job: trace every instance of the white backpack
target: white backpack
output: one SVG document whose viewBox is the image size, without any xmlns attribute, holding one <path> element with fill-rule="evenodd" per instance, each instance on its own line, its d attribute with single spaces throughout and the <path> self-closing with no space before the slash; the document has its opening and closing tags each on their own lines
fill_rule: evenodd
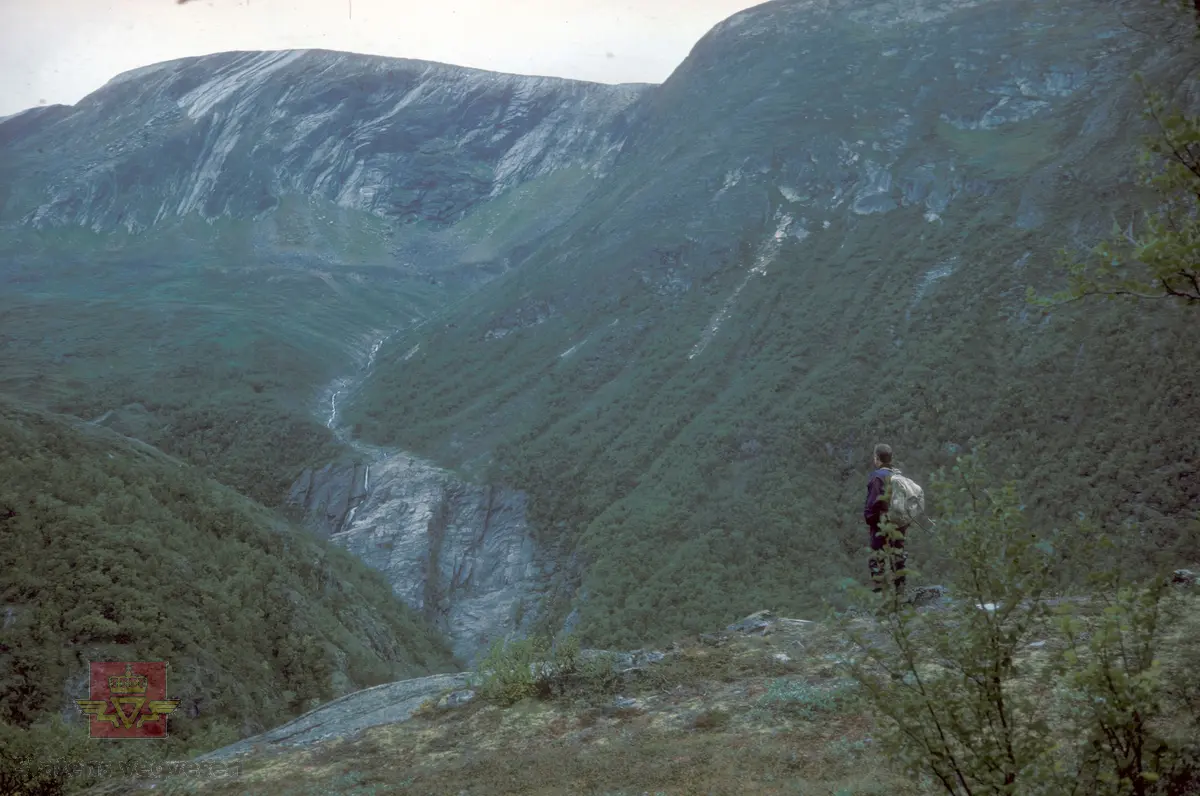
<svg viewBox="0 0 1200 796">
<path fill-rule="evenodd" d="M 925 510 L 923 490 L 916 482 L 902 475 L 898 469 L 892 469 L 888 487 L 890 494 L 887 515 L 889 520 L 898 527 L 903 528 L 917 521 L 919 516 L 923 515 Z"/>
</svg>

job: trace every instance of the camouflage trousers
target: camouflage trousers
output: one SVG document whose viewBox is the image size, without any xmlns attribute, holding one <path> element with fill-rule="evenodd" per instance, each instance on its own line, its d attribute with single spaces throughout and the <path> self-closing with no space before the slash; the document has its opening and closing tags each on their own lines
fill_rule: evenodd
<svg viewBox="0 0 1200 796">
<path fill-rule="evenodd" d="M 873 591 L 881 592 L 889 579 L 893 582 L 897 592 L 903 592 L 906 579 L 906 556 L 904 545 L 906 528 L 899 528 L 885 523 L 882 527 L 870 526 L 870 550 L 869 565 Z"/>
</svg>

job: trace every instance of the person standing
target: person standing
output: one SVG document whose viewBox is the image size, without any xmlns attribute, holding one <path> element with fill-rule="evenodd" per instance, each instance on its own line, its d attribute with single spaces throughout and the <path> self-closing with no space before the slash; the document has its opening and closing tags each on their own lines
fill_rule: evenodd
<svg viewBox="0 0 1200 796">
<path fill-rule="evenodd" d="M 895 471 L 892 467 L 893 451 L 889 445 L 880 443 L 874 447 L 873 468 L 869 477 L 866 502 L 864 508 L 864 518 L 870 530 L 870 549 L 869 566 L 874 593 L 882 593 L 890 571 L 897 595 L 902 595 L 904 590 L 906 557 L 904 544 L 907 527 L 898 525 L 888 514 L 892 493 L 892 476 Z"/>
</svg>

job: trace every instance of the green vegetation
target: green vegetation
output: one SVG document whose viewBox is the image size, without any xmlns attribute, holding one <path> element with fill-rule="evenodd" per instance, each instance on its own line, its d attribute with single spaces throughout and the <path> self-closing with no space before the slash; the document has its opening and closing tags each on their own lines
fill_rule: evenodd
<svg viewBox="0 0 1200 796">
<path fill-rule="evenodd" d="M 558 212 L 574 210 L 583 196 L 597 184 L 595 178 L 580 167 L 565 167 L 530 180 L 472 209 L 450 232 L 454 237 L 467 241 L 473 241 L 479 247 L 486 247 L 487 253 L 494 257 L 520 243 L 525 243 L 531 238 L 553 226 Z"/>
<path fill-rule="evenodd" d="M 735 315 L 699 356 L 687 358 L 702 331 L 753 262 L 753 251 L 738 255 L 706 284 L 671 302 L 646 291 L 637 275 L 612 271 L 590 277 L 620 298 L 593 297 L 541 324 L 485 341 L 507 301 L 498 287 L 457 316 L 458 330 L 429 330 L 398 340 L 351 415 L 371 441 L 414 449 L 456 466 L 490 460 L 490 476 L 530 491 L 535 525 L 547 543 L 560 539 L 581 552 L 587 565 L 581 632 L 588 645 L 630 648 L 680 632 L 698 632 L 769 604 L 796 616 L 811 612 L 843 576 L 865 573 L 860 547 L 867 541 L 859 513 L 872 444 L 885 439 L 899 450 L 901 468 L 920 481 L 973 437 L 990 438 L 1007 454 L 998 466 L 1017 475 L 1040 523 L 1054 523 L 1081 509 L 1117 524 L 1132 517 L 1143 521 L 1146 559 L 1177 564 L 1200 558 L 1189 525 L 1200 419 L 1166 410 L 1188 404 L 1194 394 L 1193 374 L 1145 354 L 1159 350 L 1185 361 L 1200 355 L 1187 319 L 1169 315 L 1147 316 L 1119 308 L 1062 309 L 1051 326 L 1037 326 L 1022 305 L 1024 274 L 1012 266 L 1027 252 L 1049 254 L 1037 236 L 991 226 L 980 204 L 947 214 L 947 226 L 935 229 L 918 218 L 863 221 L 852 237 L 833 236 L 784 245 L 766 277 L 750 281 L 737 298 Z M 900 276 L 920 284 L 926 270 L 957 256 L 966 275 L 934 284 L 921 300 L 890 290 Z M 420 341 L 420 353 L 401 364 L 387 361 Z M 917 558 L 934 554 L 934 547 L 914 533 Z"/>
<path fill-rule="evenodd" d="M 1054 158 L 1061 149 L 1062 131 L 1044 122 L 1034 121 L 1017 122 L 999 129 L 963 130 L 943 120 L 937 124 L 937 134 L 951 150 L 977 173 L 999 179 L 1023 176 Z"/>
<path fill-rule="evenodd" d="M 1195 303 L 1197 131 L 1195 120 L 1154 108 L 1161 135 L 1148 187 L 1166 200 L 1138 232 L 1103 245 L 1038 318 L 1023 298 L 1059 286 L 1050 244 L 1089 242 L 1142 204 L 1122 189 L 1133 133 L 1114 121 L 1136 110 L 1135 92 L 1102 75 L 1042 116 L 999 130 L 964 130 L 944 121 L 940 108 L 975 113 L 998 83 L 971 76 L 979 53 L 1022 53 L 1031 39 L 1065 62 L 1135 64 L 1153 49 L 1098 41 L 1118 21 L 1099 12 L 1080 27 L 1060 4 L 992 3 L 961 37 L 954 15 L 880 37 L 851 17 L 806 32 L 775 5 L 745 35 L 706 38 L 685 71 L 639 108 L 615 171 L 602 181 L 568 169 L 464 215 L 458 226 L 396 242 L 374 220 L 289 198 L 266 224 L 186 222 L 141 238 L 94 239 L 85 230 L 20 234 L 8 248 L 0 306 L 1 392 L 92 420 L 167 452 L 6 404 L 0 540 L 15 584 L 5 587 L 0 677 L 6 777 L 81 748 L 80 728 L 54 723 L 83 659 L 98 656 L 178 657 L 190 710 L 179 718 L 174 753 L 194 753 L 277 722 L 348 688 L 448 665 L 447 651 L 367 573 L 201 474 L 273 505 L 300 469 L 344 451 L 312 411 L 315 395 L 377 331 L 401 328 L 348 417 L 368 442 L 407 448 L 456 468 L 527 490 L 540 540 L 579 565 L 558 584 L 577 592 L 582 643 L 624 649 L 708 630 L 764 606 L 799 617 L 820 607 L 848 577 L 865 581 L 863 479 L 874 442 L 892 443 L 904 471 L 929 486 L 939 531 L 910 535 L 911 567 L 949 585 L 953 603 L 938 612 L 874 603 L 883 625 L 851 626 L 866 657 L 851 664 L 857 690 L 816 660 L 687 644 L 661 665 L 618 679 L 609 660 L 583 660 L 573 639 L 554 649 L 542 638 L 497 645 L 483 663 L 478 701 L 315 753 L 303 769 L 259 771 L 268 791 L 455 792 L 483 783 L 509 790 L 776 792 L 1018 792 L 1157 793 L 1191 785 L 1200 701 L 1193 622 L 1156 573 L 1200 559 L 1200 416 L 1187 410 L 1197 398 L 1195 318 L 1169 306 L 1153 314 L 1127 304 L 1062 303 L 1088 294 L 1171 296 Z M 429 257 L 486 235 L 458 266 L 507 274 L 450 306 L 437 275 L 377 264 L 407 247 Z M 485 170 L 450 162 L 448 140 L 429 141 L 418 159 L 435 183 L 486 182 Z M 889 162 L 891 212 L 862 216 L 845 209 L 864 179 Z M 929 477 L 978 440 L 990 442 L 993 482 L 964 458 L 957 481 Z M 962 96 L 927 96 L 930 81 L 961 63 Z M 663 716 L 611 698 L 621 693 L 672 706 Z M 868 740 L 883 737 L 906 777 L 891 772 Z M 1092 585 L 1092 603 L 1076 608 L 1063 594 Z M 898 60 L 872 45 L 913 39 Z M 440 301 L 450 309 L 433 324 L 414 323 Z M 829 48 L 843 34 L 864 46 Z"/>
<path fill-rule="evenodd" d="M 1197 685 L 1197 647 L 1179 644 L 1195 624 L 1195 605 L 1164 577 L 1130 581 L 1117 563 L 1129 556 L 1129 545 L 1121 539 L 1082 528 L 1051 541 L 1031 534 L 1013 484 L 995 485 L 974 455 L 962 457 L 950 476 L 943 472 L 932 482 L 943 519 L 937 537 L 951 563 L 945 570 L 949 606 L 921 612 L 890 597 L 872 599 L 860 592 L 859 605 L 885 610 L 878 629 L 869 631 L 845 625 L 860 649 L 848 667 L 880 720 L 885 751 L 902 769 L 947 794 L 1179 794 L 1200 792 L 1200 715 L 1194 711 Z M 1068 564 L 1092 569 L 1090 597 L 1079 601 L 1046 599 L 1055 574 Z"/>
<path fill-rule="evenodd" d="M 845 577 L 864 578 L 866 533 L 859 514 L 873 444 L 885 440 L 897 449 L 901 468 L 921 483 L 974 440 L 989 440 L 997 475 L 1018 481 L 1035 532 L 1045 535 L 1080 512 L 1107 527 L 1137 526 L 1132 558 L 1147 568 L 1200 561 L 1197 515 L 1200 415 L 1179 411 L 1197 396 L 1196 370 L 1178 365 L 1200 358 L 1193 318 L 1178 312 L 1147 313 L 1122 303 L 1061 306 L 1042 316 L 1026 302 L 1027 288 L 1057 290 L 1053 259 L 1065 233 L 1088 242 L 1141 205 L 1122 188 L 1138 132 L 1116 122 L 1137 111 L 1142 97 L 1123 77 L 1155 48 L 1131 43 L 1107 57 L 1102 115 L 1095 94 L 1079 91 L 1039 116 L 998 131 L 954 131 L 954 158 L 940 114 L 913 111 L 911 133 L 886 139 L 877 122 L 894 108 L 958 107 L 915 97 L 924 48 L 959 41 L 945 20 L 911 31 L 906 55 L 891 61 L 869 46 L 836 53 L 781 19 L 777 40 L 766 9 L 753 46 L 733 36 L 702 41 L 691 66 L 662 89 L 603 190 L 514 270 L 448 312 L 444 324 L 403 334 L 381 352 L 378 372 L 346 412 L 369 442 L 402 447 L 528 491 L 541 540 L 578 556 L 579 633 L 587 646 L 629 648 L 711 628 L 769 604 L 787 615 L 810 615 Z M 1090 63 L 1120 19 L 1072 9 L 1065 23 L 1040 4 L 984 4 L 970 23 L 977 39 L 952 57 L 975 67 L 978 52 L 1026 53 L 1026 21 L 1053 40 L 1054 63 Z M 882 164 L 887 146 L 903 147 L 902 159 L 927 164 L 933 191 L 955 197 L 932 223 L 919 200 L 886 213 L 863 216 L 827 208 L 854 171 L 841 160 L 849 124 L 876 125 L 879 149 L 867 138 L 854 156 Z M 945 559 L 931 539 L 913 532 L 912 557 L 934 579 Z M 774 237 L 785 213 L 807 235 Z M 790 202 L 779 186 L 792 186 L 809 199 Z M 996 163 L 979 159 L 1001 138 Z M 902 81 L 893 77 L 900 61 L 913 71 Z M 853 68 L 853 82 L 826 78 Z M 851 84 L 858 95 L 833 98 Z"/>
<path fill-rule="evenodd" d="M 782 678 L 771 683 L 767 692 L 759 700 L 759 706 L 793 714 L 805 720 L 814 721 L 825 715 L 839 712 L 847 701 L 853 700 L 856 695 L 853 682 L 847 681 L 824 687 L 816 685 L 806 680 Z"/>
<path fill-rule="evenodd" d="M 579 649 L 578 640 L 572 637 L 553 645 L 548 637 L 536 637 L 507 641 L 501 638 L 495 642 L 478 665 L 480 679 L 474 686 L 481 697 L 501 705 L 511 705 L 524 699 L 547 694 L 553 689 L 555 682 L 576 674 L 579 662 L 578 657 Z"/>
<path fill-rule="evenodd" d="M 889 770 L 872 741 L 873 727 L 840 679 L 828 680 L 824 653 L 829 643 L 840 644 L 833 630 L 816 625 L 791 626 L 765 638 L 735 637 L 715 648 L 682 638 L 665 660 L 617 676 L 617 690 L 604 693 L 555 688 L 504 706 L 483 698 L 464 705 L 423 710 L 409 722 L 371 729 L 357 737 L 275 755 L 256 755 L 244 760 L 239 780 L 173 777 L 111 783 L 111 792 L 198 794 L 439 793 L 620 794 L 800 794 L 872 796 L 925 796 L 929 791 Z M 775 694 L 831 694 L 811 699 L 820 721 L 812 721 Z M 795 649 L 799 643 L 810 653 L 784 665 L 776 659 L 780 649 Z M 561 687 L 574 678 L 561 676 L 554 681 Z M 779 689 L 781 674 L 793 685 Z"/>
<path fill-rule="evenodd" d="M 6 573 L 0 595 L 0 788 L 6 792 L 56 759 L 103 757 L 111 763 L 128 757 L 173 759 L 213 748 L 275 725 L 332 697 L 377 683 L 455 669 L 449 650 L 432 629 L 394 598 L 385 580 L 348 554 L 286 524 L 269 511 L 205 477 L 198 469 L 109 431 L 2 400 L 0 410 L 0 571 Z M 170 738 L 150 751 L 136 744 L 88 742 L 86 726 L 71 700 L 86 697 L 88 660 L 164 660 L 170 663 L 169 696 L 184 700 L 170 720 Z M 72 717 L 65 726 L 53 717 Z"/>
<path fill-rule="evenodd" d="M 1155 125 L 1154 133 L 1146 139 L 1141 180 L 1158 200 L 1154 209 L 1145 213 L 1140 225 L 1131 219 L 1126 230 L 1115 224 L 1111 236 L 1093 249 L 1088 257 L 1078 258 L 1067 249 L 1059 256 L 1068 276 L 1068 289 L 1041 299 L 1031 295 L 1040 306 L 1050 307 L 1092 296 L 1109 298 L 1166 299 L 1188 304 L 1200 303 L 1200 223 L 1196 211 L 1200 193 L 1200 118 L 1170 108 L 1162 95 L 1151 95 L 1145 115 Z"/>
<path fill-rule="evenodd" d="M 276 250 L 257 251 L 250 225 L 228 220 L 210 226 L 191 219 L 132 240 L 75 230 L 18 233 L 7 238 L 0 251 L 5 264 L 0 293 L 0 347 L 5 365 L 0 375 L 0 392 L 56 411 L 103 423 L 201 467 L 208 475 L 268 505 L 278 505 L 303 467 L 327 462 L 345 452 L 317 413 L 318 390 L 336 378 L 352 374 L 373 336 L 410 323 L 439 301 L 441 290 L 387 265 L 341 265 L 321 260 L 322 243 L 309 239 L 311 250 L 302 262 L 290 262 Z M 271 219 L 279 225 L 299 218 L 315 223 L 334 210 L 315 208 L 308 215 L 286 208 Z M 342 219 L 342 238 L 367 225 L 355 219 Z M 338 246 L 353 247 L 330 232 Z"/>
<path fill-rule="evenodd" d="M 1150 132 L 1144 139 L 1138 179 L 1150 198 L 1139 225 L 1136 214 L 1124 226 L 1115 220 L 1110 236 L 1082 255 L 1067 247 L 1059 252 L 1059 266 L 1066 272 L 1068 288 L 1048 296 L 1040 296 L 1030 287 L 1029 298 L 1033 304 L 1048 308 L 1094 296 L 1108 298 L 1165 299 L 1188 305 L 1200 302 L 1200 225 L 1196 212 L 1200 194 L 1200 118 L 1189 111 L 1192 106 L 1188 93 L 1196 78 L 1189 65 L 1178 79 L 1158 81 L 1171 88 L 1155 89 L 1141 73 L 1134 76 L 1145 95 L 1144 119 L 1150 122 Z M 1165 51 L 1186 53 L 1200 41 L 1200 7 L 1191 0 L 1160 0 L 1144 9 L 1153 36 L 1161 41 Z"/>
</svg>

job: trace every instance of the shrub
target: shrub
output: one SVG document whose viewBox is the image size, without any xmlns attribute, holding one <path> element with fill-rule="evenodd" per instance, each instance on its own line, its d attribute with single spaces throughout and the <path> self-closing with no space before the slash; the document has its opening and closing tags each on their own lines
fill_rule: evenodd
<svg viewBox="0 0 1200 796">
<path fill-rule="evenodd" d="M 730 715 L 727 710 L 717 708 L 702 711 L 692 718 L 691 727 L 696 730 L 719 730 L 727 726 L 730 720 Z"/>
<path fill-rule="evenodd" d="M 858 599 L 886 612 L 881 619 L 882 639 L 846 626 L 863 656 L 848 663 L 848 674 L 860 683 L 867 698 L 882 720 L 886 747 L 904 768 L 916 776 L 931 776 L 950 793 L 1011 792 L 1051 750 L 1046 724 L 1038 715 L 1033 688 L 1016 688 L 1018 651 L 1034 640 L 1031 634 L 1046 611 L 1041 598 L 1051 579 L 1051 551 L 1028 532 L 1012 486 L 988 490 L 986 477 L 974 456 L 961 457 L 950 480 L 941 472 L 931 482 L 930 493 L 941 498 L 944 513 L 938 539 L 951 562 L 949 587 L 956 600 L 948 610 L 921 614 L 890 595 L 876 598 L 860 594 Z"/>
<path fill-rule="evenodd" d="M 1130 582 L 1114 564 L 1123 558 L 1112 539 L 1082 524 L 1068 537 L 1039 540 L 1028 530 L 1013 486 L 992 487 L 976 455 L 961 457 L 950 478 L 940 472 L 930 484 L 945 513 L 937 538 L 952 563 L 947 591 L 953 598 L 944 610 L 919 612 L 891 597 L 857 596 L 879 615 L 878 631 L 842 624 L 861 654 L 846 664 L 880 720 L 885 748 L 914 778 L 931 779 L 949 794 L 1171 794 L 1192 792 L 1194 750 L 1165 730 L 1169 697 L 1159 658 L 1184 614 L 1165 578 Z M 1088 601 L 1060 601 L 1053 610 L 1045 595 L 1057 569 L 1067 560 L 1093 564 L 1093 593 Z M 1187 702 L 1175 698 L 1177 713 Z"/>
<path fill-rule="evenodd" d="M 572 635 L 554 644 L 547 636 L 535 636 L 526 639 L 514 640 L 497 639 L 479 664 L 477 677 L 472 684 L 482 699 L 502 705 L 510 705 L 530 697 L 549 697 L 561 690 L 562 682 L 579 671 L 579 641 Z"/>
<path fill-rule="evenodd" d="M 825 688 L 807 681 L 781 678 L 771 682 L 766 693 L 760 697 L 758 703 L 760 707 L 772 708 L 796 715 L 806 720 L 815 719 L 818 714 L 835 713 L 844 707 L 854 693 L 856 684 L 852 681 L 837 681 L 830 687 Z"/>
<path fill-rule="evenodd" d="M 1184 793 L 1177 785 L 1192 776 L 1195 757 L 1183 738 L 1171 739 L 1163 729 L 1169 695 L 1160 658 L 1168 632 L 1179 624 L 1184 605 L 1165 578 L 1137 585 L 1122 584 L 1116 572 L 1102 572 L 1094 598 L 1101 610 L 1090 615 L 1072 611 L 1061 618 L 1060 630 L 1064 649 L 1054 662 L 1062 697 L 1059 726 L 1071 758 L 1070 779 L 1087 794 L 1121 794 Z"/>
</svg>

